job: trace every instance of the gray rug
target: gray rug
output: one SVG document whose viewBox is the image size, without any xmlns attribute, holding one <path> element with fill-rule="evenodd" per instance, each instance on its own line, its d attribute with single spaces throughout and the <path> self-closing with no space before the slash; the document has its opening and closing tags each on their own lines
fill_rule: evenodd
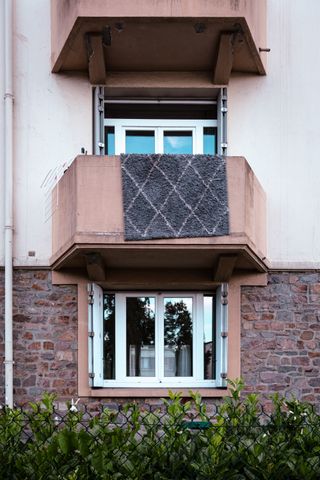
<svg viewBox="0 0 320 480">
<path fill-rule="evenodd" d="M 156 155 L 122 154 L 121 159 L 123 198 L 124 206 L 125 240 L 138 240 L 189 237 L 200 237 L 226 235 L 229 233 L 229 222 L 226 171 L 225 159 L 219 156 L 201 155 Z"/>
</svg>

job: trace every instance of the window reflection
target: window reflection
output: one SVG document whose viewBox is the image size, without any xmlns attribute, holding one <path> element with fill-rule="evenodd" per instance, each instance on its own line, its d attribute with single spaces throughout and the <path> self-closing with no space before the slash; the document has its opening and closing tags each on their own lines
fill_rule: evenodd
<svg viewBox="0 0 320 480">
<path fill-rule="evenodd" d="M 192 298 L 164 298 L 164 375 L 168 377 L 177 377 L 192 376 Z"/>
<path fill-rule="evenodd" d="M 215 370 L 215 366 L 216 362 L 214 346 L 216 341 L 215 336 L 214 311 L 214 297 L 211 295 L 205 295 L 204 298 L 204 379 L 215 379 L 216 375 Z"/>
<path fill-rule="evenodd" d="M 203 153 L 206 154 L 211 155 L 215 155 L 217 151 L 216 145 L 217 137 L 217 129 L 213 127 L 204 127 L 203 130 Z"/>
<path fill-rule="evenodd" d="M 155 297 L 127 297 L 126 302 L 127 336 L 127 376 L 140 377 L 146 377 L 155 376 Z"/>
<path fill-rule="evenodd" d="M 104 365 L 104 379 L 115 379 L 115 294 L 104 294 L 103 305 L 104 322 L 103 324 L 104 328 L 103 333 L 103 348 L 104 352 L 103 356 L 104 360 L 103 367 Z"/>
<path fill-rule="evenodd" d="M 169 130 L 164 132 L 164 139 L 163 137 L 164 145 L 164 153 L 169 154 L 193 154 L 193 142 L 192 131 L 175 131 Z"/>
<path fill-rule="evenodd" d="M 125 147 L 127 155 L 128 154 L 138 153 L 143 154 L 151 154 L 155 153 L 155 132 L 152 130 L 126 130 Z"/>
<path fill-rule="evenodd" d="M 105 130 L 106 141 L 105 144 L 106 155 L 114 155 L 115 153 L 115 128 L 113 127 L 106 127 Z"/>
</svg>

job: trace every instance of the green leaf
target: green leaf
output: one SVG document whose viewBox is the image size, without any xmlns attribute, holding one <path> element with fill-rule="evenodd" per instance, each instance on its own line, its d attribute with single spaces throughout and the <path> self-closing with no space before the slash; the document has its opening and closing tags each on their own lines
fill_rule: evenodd
<svg viewBox="0 0 320 480">
<path fill-rule="evenodd" d="M 70 431 L 65 429 L 65 430 L 60 431 L 58 434 L 58 443 L 61 450 L 65 455 L 67 455 L 75 449 L 77 445 L 77 440 L 75 432 Z"/>
</svg>

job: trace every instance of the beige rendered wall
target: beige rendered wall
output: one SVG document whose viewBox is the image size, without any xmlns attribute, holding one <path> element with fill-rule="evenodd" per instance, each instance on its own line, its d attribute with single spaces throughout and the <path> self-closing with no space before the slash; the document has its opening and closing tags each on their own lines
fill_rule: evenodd
<svg viewBox="0 0 320 480">
<path fill-rule="evenodd" d="M 267 194 L 268 210 L 268 257 L 275 266 L 320 267 L 320 224 L 319 220 L 320 200 L 318 181 L 320 174 L 319 150 L 320 138 L 318 114 L 320 99 L 318 80 L 320 65 L 320 51 L 317 47 L 320 12 L 320 0 L 306 0 L 268 0 L 268 46 L 272 49 L 268 56 L 268 73 L 266 77 L 233 76 L 229 88 L 229 155 L 245 156 Z M 14 123 L 15 153 L 15 187 L 14 208 L 15 215 L 14 256 L 15 265 L 48 265 L 51 249 L 51 220 L 46 213 L 46 192 L 42 182 L 51 171 L 74 158 L 83 146 L 91 153 L 91 88 L 86 77 L 75 74 L 51 74 L 50 47 L 50 0 L 15 0 L 14 64 L 15 112 Z M 0 264 L 3 264 L 3 127 L 3 103 L 1 99 L 0 116 Z M 1 36 L 3 31 L 3 10 L 4 2 L 0 2 Z M 3 70 L 0 68 L 0 94 L 3 99 Z M 0 63 L 3 57 L 3 41 L 0 45 Z M 35 251 L 35 257 L 28 256 L 29 251 Z"/>
<path fill-rule="evenodd" d="M 14 152 L 15 157 L 14 166 L 15 187 L 14 202 L 14 265 L 48 265 L 51 252 L 51 213 L 49 208 L 49 185 L 56 169 L 60 170 L 65 162 L 70 162 L 80 151 L 81 147 L 91 149 L 91 89 L 86 77 L 73 74 L 68 76 L 51 74 L 50 55 L 50 0 L 16 0 L 15 5 L 14 44 L 14 141 L 15 145 Z M 35 256 L 28 256 L 29 251 L 35 252 Z M 2 13 L 4 1 L 0 7 Z"/>
<path fill-rule="evenodd" d="M 268 0 L 268 45 L 271 49 L 268 58 L 267 77 L 247 77 L 235 76 L 231 79 L 229 91 L 229 155 L 243 155 L 248 161 L 266 191 L 268 204 L 268 256 L 274 267 L 320 267 L 320 223 L 319 219 L 320 203 L 319 183 L 320 173 L 319 151 L 320 147 L 320 129 L 319 116 L 320 94 L 319 83 L 320 51 L 317 47 L 318 23 L 320 16 L 320 2 L 316 0 Z"/>
</svg>

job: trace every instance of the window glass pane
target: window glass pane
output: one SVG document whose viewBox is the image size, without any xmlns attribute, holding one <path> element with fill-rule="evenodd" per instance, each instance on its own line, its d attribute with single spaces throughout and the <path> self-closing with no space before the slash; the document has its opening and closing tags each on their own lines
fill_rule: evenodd
<svg viewBox="0 0 320 480">
<path fill-rule="evenodd" d="M 148 377 L 155 376 L 155 297 L 127 297 L 126 301 L 127 337 L 127 376 L 140 377 Z"/>
<path fill-rule="evenodd" d="M 211 155 L 215 155 L 217 151 L 216 147 L 217 135 L 216 128 L 212 127 L 204 127 L 203 130 L 203 153 L 206 154 Z"/>
<path fill-rule="evenodd" d="M 106 155 L 115 155 L 115 131 L 114 127 L 106 127 L 105 130 L 105 151 Z"/>
<path fill-rule="evenodd" d="M 125 144 L 125 153 L 129 154 L 131 153 L 150 154 L 155 153 L 155 132 L 152 130 L 126 130 L 125 135 L 126 133 Z"/>
<path fill-rule="evenodd" d="M 169 130 L 164 132 L 164 153 L 169 154 L 193 154 L 193 144 L 192 131 L 177 131 Z"/>
<path fill-rule="evenodd" d="M 192 331 L 193 327 L 192 322 L 192 298 L 164 298 L 164 375 L 168 377 L 192 376 Z"/>
<path fill-rule="evenodd" d="M 104 343 L 103 341 L 104 351 L 104 364 L 103 368 L 104 372 L 104 379 L 115 379 L 115 294 L 104 294 L 103 307 L 104 322 L 103 335 Z"/>
<path fill-rule="evenodd" d="M 216 362 L 214 345 L 216 340 L 215 337 L 215 329 L 214 306 L 214 297 L 210 295 L 204 297 L 204 379 L 215 379 L 216 377 L 215 366 Z"/>
</svg>

